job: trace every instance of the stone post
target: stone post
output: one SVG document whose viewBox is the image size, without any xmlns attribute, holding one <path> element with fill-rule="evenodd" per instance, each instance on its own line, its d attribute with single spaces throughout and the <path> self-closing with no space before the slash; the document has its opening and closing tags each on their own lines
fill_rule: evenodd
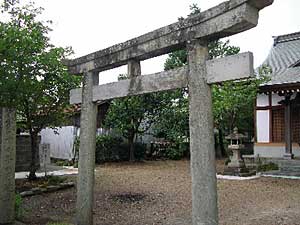
<svg viewBox="0 0 300 225">
<path fill-rule="evenodd" d="M 141 74 L 141 68 L 140 61 L 134 60 L 130 60 L 128 63 L 128 68 L 127 66 L 128 73 L 127 71 L 129 78 L 131 78 L 136 76 L 140 76 Z"/>
<path fill-rule="evenodd" d="M 192 190 L 192 217 L 193 225 L 214 225 L 218 224 L 217 191 L 217 187 L 215 163 L 214 138 L 213 129 L 213 121 L 212 106 L 211 89 L 206 80 L 206 62 L 208 58 L 208 50 L 207 43 L 199 40 L 195 40 L 188 44 L 187 48 L 188 52 L 189 72 L 188 76 L 189 82 L 189 114 L 190 140 L 191 162 Z"/>
<path fill-rule="evenodd" d="M 127 71 L 128 75 L 129 78 L 133 78 L 141 75 L 141 68 L 140 61 L 132 59 L 128 61 Z M 132 137 L 128 139 L 129 145 L 129 160 L 131 161 L 135 161 L 134 146 L 135 139 L 136 137 L 134 136 L 130 136 Z M 131 120 L 131 124 L 133 127 L 133 120 Z"/>
<path fill-rule="evenodd" d="M 14 223 L 15 213 L 15 172 L 16 150 L 16 113 L 15 109 L 5 108 L 0 108 L 0 125 L 1 135 L 0 168 L 0 225 L 8 225 Z"/>
<path fill-rule="evenodd" d="M 97 106 L 92 100 L 93 96 L 93 84 L 97 84 L 97 79 L 95 79 L 98 75 L 91 72 L 86 72 L 83 77 L 82 98 L 81 112 L 80 129 L 80 139 L 79 162 L 79 172 L 77 184 L 77 200 L 76 204 L 77 214 L 76 212 L 77 220 L 77 225 L 93 225 L 93 217 L 94 179 L 95 159 L 96 137 L 96 128 Z"/>
</svg>

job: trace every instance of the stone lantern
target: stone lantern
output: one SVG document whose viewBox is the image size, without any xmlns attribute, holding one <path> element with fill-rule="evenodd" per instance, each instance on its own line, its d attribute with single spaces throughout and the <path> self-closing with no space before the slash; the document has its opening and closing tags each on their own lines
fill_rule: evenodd
<svg viewBox="0 0 300 225">
<path fill-rule="evenodd" d="M 228 149 L 232 151 L 232 156 L 230 156 L 230 161 L 226 168 L 225 169 L 224 173 L 228 175 L 234 175 L 243 176 L 244 173 L 248 173 L 247 169 L 246 169 L 244 161 L 241 156 L 241 150 L 245 147 L 243 143 L 242 144 L 242 140 L 246 138 L 246 136 L 242 134 L 238 133 L 238 128 L 235 127 L 233 133 L 225 137 L 225 139 L 230 140 L 230 145 L 229 143 Z"/>
</svg>

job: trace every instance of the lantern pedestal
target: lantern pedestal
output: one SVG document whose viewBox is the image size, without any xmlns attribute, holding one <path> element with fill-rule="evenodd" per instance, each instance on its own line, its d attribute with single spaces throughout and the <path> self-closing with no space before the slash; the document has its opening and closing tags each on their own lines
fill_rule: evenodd
<svg viewBox="0 0 300 225">
<path fill-rule="evenodd" d="M 235 128 L 233 133 L 226 137 L 225 138 L 229 140 L 231 144 L 227 148 L 232 152 L 232 156 L 230 156 L 230 161 L 227 166 L 224 170 L 224 175 L 243 176 L 249 176 L 253 175 L 253 172 L 249 172 L 249 171 L 246 167 L 244 161 L 241 156 L 241 150 L 245 147 L 242 143 L 242 139 L 246 138 L 243 134 L 239 134 L 237 128 Z"/>
<path fill-rule="evenodd" d="M 248 176 L 249 171 L 245 166 L 244 160 L 241 157 L 241 152 L 240 152 L 244 147 L 245 146 L 241 144 L 239 145 L 230 145 L 229 144 L 228 149 L 232 151 L 232 156 L 230 156 L 230 161 L 227 166 L 224 170 L 224 174 L 226 175 L 241 176 Z"/>
<path fill-rule="evenodd" d="M 241 157 L 241 152 L 240 152 L 244 147 L 244 145 L 230 145 L 229 144 L 228 149 L 232 151 L 232 156 L 230 158 L 230 164 L 229 162 L 228 167 L 241 167 L 239 168 L 245 167 L 245 164 L 242 158 Z"/>
</svg>

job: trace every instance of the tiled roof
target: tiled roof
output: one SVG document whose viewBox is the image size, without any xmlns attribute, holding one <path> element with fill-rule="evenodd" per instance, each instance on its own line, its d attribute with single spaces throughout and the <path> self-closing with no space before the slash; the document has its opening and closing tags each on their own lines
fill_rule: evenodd
<svg viewBox="0 0 300 225">
<path fill-rule="evenodd" d="M 271 80 L 263 85 L 285 84 L 292 83 L 296 83 L 300 82 L 300 69 L 299 65 L 300 61 L 300 32 L 295 33 L 274 37 L 274 44 L 267 58 L 263 63 L 271 67 L 272 71 Z"/>
</svg>

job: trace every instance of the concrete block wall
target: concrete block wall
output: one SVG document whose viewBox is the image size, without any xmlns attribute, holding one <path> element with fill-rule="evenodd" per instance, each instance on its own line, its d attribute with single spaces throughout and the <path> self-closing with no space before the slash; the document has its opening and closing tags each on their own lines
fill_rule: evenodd
<svg viewBox="0 0 300 225">
<path fill-rule="evenodd" d="M 17 139 L 16 156 L 16 172 L 23 171 L 28 171 L 29 165 L 30 167 L 31 157 L 31 143 L 30 136 L 28 135 L 17 135 Z M 40 136 L 38 139 L 38 146 L 40 142 Z M 36 163 L 39 164 L 39 161 Z"/>
<path fill-rule="evenodd" d="M 31 142 L 30 137 L 29 135 L 25 135 L 21 134 L 23 135 L 17 135 L 16 141 L 17 139 L 16 150 L 16 172 L 24 171 L 28 171 L 30 165 L 31 159 Z M 40 143 L 40 138 L 39 136 L 38 143 Z M 1 144 L 0 147 L 1 148 Z"/>
</svg>

